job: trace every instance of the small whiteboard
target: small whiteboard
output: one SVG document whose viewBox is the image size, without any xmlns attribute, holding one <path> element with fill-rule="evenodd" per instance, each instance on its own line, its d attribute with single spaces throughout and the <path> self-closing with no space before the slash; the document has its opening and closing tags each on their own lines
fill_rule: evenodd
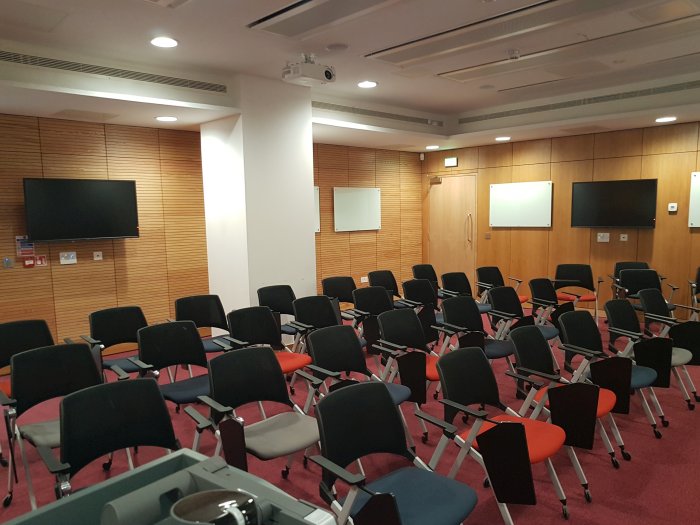
<svg viewBox="0 0 700 525">
<path fill-rule="evenodd" d="M 689 206 L 689 218 L 688 227 L 700 227 L 700 172 L 691 172 L 691 182 Z"/>
<path fill-rule="evenodd" d="M 551 227 L 552 218 L 552 181 L 539 181 L 537 182 L 528 182 L 490 185 L 490 214 L 489 221 L 491 227 Z"/>
<path fill-rule="evenodd" d="M 381 229 L 381 200 L 379 188 L 358 188 L 334 187 L 334 226 L 336 232 L 347 231 L 377 230 Z"/>
<path fill-rule="evenodd" d="M 315 210 L 316 213 L 315 218 L 315 232 L 318 233 L 320 232 L 320 195 L 318 186 L 314 186 Z"/>
</svg>

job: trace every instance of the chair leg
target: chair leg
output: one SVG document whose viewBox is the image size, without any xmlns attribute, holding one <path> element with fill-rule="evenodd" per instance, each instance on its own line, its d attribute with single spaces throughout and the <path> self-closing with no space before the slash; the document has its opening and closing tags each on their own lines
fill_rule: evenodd
<svg viewBox="0 0 700 525">
<path fill-rule="evenodd" d="M 567 453 L 576 473 L 580 483 L 584 490 L 584 497 L 586 502 L 590 503 L 592 498 L 588 486 L 588 482 L 582 467 L 576 454 L 575 450 L 570 446 L 566 446 Z"/>
<path fill-rule="evenodd" d="M 657 415 L 661 421 L 663 427 L 668 427 L 670 423 L 665 418 L 664 412 L 657 397 L 654 389 L 651 386 L 649 389 L 649 393 Z"/>
<path fill-rule="evenodd" d="M 597 426 L 602 440 L 607 452 L 610 456 L 613 467 L 617 469 L 619 468 L 619 463 L 616 457 L 616 455 L 609 438 L 604 426 L 598 418 L 596 421 L 596 426 Z"/>
<path fill-rule="evenodd" d="M 30 472 L 29 465 L 26 459 L 23 440 L 18 429 L 17 432 L 17 439 L 19 447 L 20 452 L 20 456 L 23 463 L 25 474 L 25 478 L 27 485 L 30 502 L 31 509 L 36 511 L 37 507 L 36 500 L 33 488 L 33 485 Z"/>
<path fill-rule="evenodd" d="M 687 389 L 682 378 L 678 369 L 680 367 L 673 367 L 672 372 L 678 383 L 679 388 L 683 396 L 689 410 L 694 410 L 694 405 L 691 400 Z"/>
<path fill-rule="evenodd" d="M 415 452 L 416 446 L 413 438 L 408 427 L 407 422 L 403 413 L 400 406 L 397 406 L 397 409 L 400 415 L 402 423 L 408 442 L 409 448 Z"/>
<path fill-rule="evenodd" d="M 685 365 L 681 367 L 691 392 L 693 395 L 696 402 L 700 402 L 700 397 L 697 393 L 696 388 L 690 376 L 686 366 Z"/>
<path fill-rule="evenodd" d="M 642 388 L 636 391 L 639 392 L 643 409 L 648 420 L 657 439 L 660 439 L 662 436 L 661 432 L 657 428 L 656 421 L 651 411 L 649 406 L 645 395 Z"/>
<path fill-rule="evenodd" d="M 423 443 L 427 443 L 428 439 L 428 431 L 424 421 L 418 417 L 418 421 L 421 427 L 422 433 L 422 437 L 421 439 Z M 419 405 L 415 402 L 415 410 L 419 412 L 420 408 Z"/>
<path fill-rule="evenodd" d="M 612 413 L 609 413 L 607 416 L 613 435 L 620 450 L 622 456 L 625 461 L 630 461 L 632 457 L 630 453 L 626 451 L 624 442 L 615 420 Z"/>
<path fill-rule="evenodd" d="M 512 518 L 509 512 L 507 505 L 503 503 L 501 503 L 497 501 L 498 508 L 503 520 L 505 525 L 514 525 L 513 519 Z"/>
<path fill-rule="evenodd" d="M 550 479 L 553 485 L 558 498 L 562 505 L 562 513 L 565 519 L 568 519 L 569 515 L 567 505 L 567 500 L 564 491 L 562 487 L 550 458 L 547 458 L 545 462 Z"/>
<path fill-rule="evenodd" d="M 7 507 L 12 503 L 14 485 L 18 480 L 16 464 L 16 459 L 14 451 L 15 434 L 12 431 L 13 423 L 10 423 L 10 419 L 7 414 L 5 416 L 7 428 L 9 448 L 9 465 L 8 472 L 7 493 L 3 501 L 3 507 Z"/>
</svg>

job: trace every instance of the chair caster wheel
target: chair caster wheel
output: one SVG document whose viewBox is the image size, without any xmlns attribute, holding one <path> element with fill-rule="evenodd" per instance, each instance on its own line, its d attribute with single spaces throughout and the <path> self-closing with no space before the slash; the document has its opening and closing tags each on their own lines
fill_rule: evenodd
<svg viewBox="0 0 700 525">
<path fill-rule="evenodd" d="M 563 506 L 562 509 L 562 514 L 564 519 L 567 520 L 569 519 L 569 515 L 568 508 L 565 506 Z"/>
<path fill-rule="evenodd" d="M 670 422 L 663 417 L 661 417 L 662 425 L 665 429 L 666 428 L 670 425 Z"/>
<path fill-rule="evenodd" d="M 13 495 L 12 494 L 8 494 L 3 500 L 3 507 L 6 508 L 11 504 L 13 497 Z"/>
<path fill-rule="evenodd" d="M 176 405 L 175 410 L 176 413 L 179 413 L 180 411 L 180 406 L 178 405 Z"/>
<path fill-rule="evenodd" d="M 615 469 L 619 469 L 620 467 L 619 461 L 614 457 L 610 459 L 613 466 Z"/>
<path fill-rule="evenodd" d="M 308 466 L 308 458 L 309 457 L 305 456 L 303 458 L 303 464 L 304 468 L 307 468 Z"/>
<path fill-rule="evenodd" d="M 0 465 L 4 467 L 8 466 L 8 461 L 4 457 L 0 457 Z"/>
<path fill-rule="evenodd" d="M 485 488 L 489 488 L 491 486 L 489 478 L 485 478 L 483 482 L 483 487 Z"/>
<path fill-rule="evenodd" d="M 695 409 L 695 405 L 689 400 L 687 402 L 687 406 L 688 410 L 692 411 Z M 5 465 L 8 463 L 4 460 L 0 460 L 5 462 L 2 464 Z"/>
<path fill-rule="evenodd" d="M 662 437 L 662 436 L 661 432 L 656 429 L 654 429 L 654 435 L 657 439 L 661 439 Z"/>
<path fill-rule="evenodd" d="M 700 402 L 700 396 L 696 393 L 692 393 L 694 394 L 694 398 L 696 402 Z"/>
<path fill-rule="evenodd" d="M 108 471 L 110 470 L 112 465 L 112 461 L 107 461 L 102 464 L 102 467 L 103 471 Z"/>
<path fill-rule="evenodd" d="M 592 497 L 590 491 L 587 489 L 585 489 L 584 494 L 585 499 L 587 503 L 590 503 L 592 501 Z"/>
<path fill-rule="evenodd" d="M 624 450 L 622 451 L 621 452 L 622 456 L 625 461 L 630 461 L 632 458 L 631 454 Z"/>
<path fill-rule="evenodd" d="M 463 423 L 467 424 L 469 419 L 467 415 L 465 413 L 462 417 L 462 419 Z"/>
<path fill-rule="evenodd" d="M 289 472 L 289 468 L 286 468 L 281 471 L 282 478 L 286 480 L 287 478 L 288 480 Z"/>
<path fill-rule="evenodd" d="M 428 432 L 424 432 L 421 438 L 422 443 L 426 444 L 428 441 Z"/>
<path fill-rule="evenodd" d="M 289 388 L 290 392 L 291 395 L 295 395 L 295 388 L 293 387 L 291 387 Z"/>
<path fill-rule="evenodd" d="M 437 391 L 435 393 L 434 391 L 433 397 L 436 401 L 437 400 L 439 395 Z"/>
</svg>

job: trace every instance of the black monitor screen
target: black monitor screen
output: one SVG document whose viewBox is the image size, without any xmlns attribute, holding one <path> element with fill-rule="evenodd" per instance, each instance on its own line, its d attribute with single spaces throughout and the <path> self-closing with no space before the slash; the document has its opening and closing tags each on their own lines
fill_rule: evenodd
<svg viewBox="0 0 700 525">
<path fill-rule="evenodd" d="M 117 180 L 65 179 L 24 179 L 25 210 L 28 236 L 32 241 L 50 241 L 107 238 L 138 237 L 139 233 L 135 182 Z"/>
<path fill-rule="evenodd" d="M 594 182 L 580 182 L 572 184 L 572 202 L 571 227 L 613 227 L 655 228 L 657 184 L 657 179 L 637 179 Z"/>
</svg>

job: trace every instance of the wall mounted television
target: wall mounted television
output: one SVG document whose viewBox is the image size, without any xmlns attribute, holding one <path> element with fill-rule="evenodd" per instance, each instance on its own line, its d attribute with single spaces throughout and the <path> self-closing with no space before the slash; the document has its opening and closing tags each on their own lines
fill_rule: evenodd
<svg viewBox="0 0 700 525">
<path fill-rule="evenodd" d="M 572 184 L 571 227 L 644 228 L 654 228 L 656 215 L 657 179 L 637 179 L 635 180 L 620 180 L 593 182 L 578 182 Z"/>
<path fill-rule="evenodd" d="M 67 179 L 48 179 L 24 178 L 24 189 L 25 212 L 28 238 L 34 241 L 65 241 L 95 239 L 108 239 L 138 237 L 139 233 L 137 205 L 135 181 L 123 180 Z"/>
</svg>

